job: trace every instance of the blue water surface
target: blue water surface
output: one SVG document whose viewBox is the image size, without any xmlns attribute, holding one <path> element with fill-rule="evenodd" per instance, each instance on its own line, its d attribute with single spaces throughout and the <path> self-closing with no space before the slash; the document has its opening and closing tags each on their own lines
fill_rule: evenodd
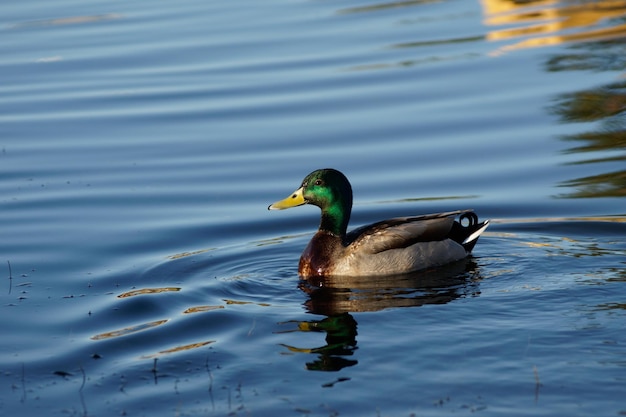
<svg viewBox="0 0 626 417">
<path fill-rule="evenodd" d="M 116 2 L 26 1 L 0 6 L 0 133 L 0 330 L 0 415 L 210 415 L 398 416 L 473 415 L 617 416 L 625 414 L 624 390 L 626 210 L 624 52 L 626 1 L 573 2 L 443 1 L 353 1 Z M 395 277 L 355 280 L 328 280 L 322 288 L 298 279 L 297 259 L 319 223 L 316 207 L 268 213 L 267 205 L 290 194 L 308 172 L 321 167 L 337 167 L 351 179 L 355 197 L 351 228 L 389 217 L 470 208 L 492 223 L 468 260 L 436 270 Z"/>
</svg>

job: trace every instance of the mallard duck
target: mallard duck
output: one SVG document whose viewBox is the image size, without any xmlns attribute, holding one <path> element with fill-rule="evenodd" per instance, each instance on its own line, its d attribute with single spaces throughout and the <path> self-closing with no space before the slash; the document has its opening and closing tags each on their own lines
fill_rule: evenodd
<svg viewBox="0 0 626 417">
<path fill-rule="evenodd" d="M 439 266 L 459 260 L 468 256 L 482 232 L 487 228 L 489 221 L 479 223 L 476 215 L 471 209 L 407 217 L 394 218 L 360 227 L 346 234 L 351 213 L 353 197 L 351 185 L 344 174 L 334 169 L 319 169 L 307 175 L 298 189 L 286 198 L 269 205 L 268 210 L 279 210 L 311 203 L 321 209 L 321 221 L 319 229 L 301 255 L 298 271 L 302 278 L 321 276 L 364 276 L 401 274 Z"/>
</svg>

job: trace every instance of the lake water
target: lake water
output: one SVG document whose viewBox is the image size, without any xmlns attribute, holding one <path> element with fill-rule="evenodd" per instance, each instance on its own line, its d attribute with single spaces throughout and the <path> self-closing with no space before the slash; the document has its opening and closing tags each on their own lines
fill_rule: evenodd
<svg viewBox="0 0 626 417">
<path fill-rule="evenodd" d="M 72 415 L 93 416 L 428 416 L 447 415 L 618 416 L 626 414 L 626 1 L 334 1 L 289 0 L 210 2 L 26 1 L 0 5 L 0 278 L 0 414 L 10 416 Z M 351 180 L 356 198 L 351 227 L 397 216 L 470 208 L 493 222 L 466 262 L 402 277 L 333 282 L 320 289 L 298 281 L 297 258 L 319 223 L 319 212 L 314 206 L 269 213 L 268 204 L 288 195 L 311 170 L 324 167 L 340 168 Z"/>
</svg>

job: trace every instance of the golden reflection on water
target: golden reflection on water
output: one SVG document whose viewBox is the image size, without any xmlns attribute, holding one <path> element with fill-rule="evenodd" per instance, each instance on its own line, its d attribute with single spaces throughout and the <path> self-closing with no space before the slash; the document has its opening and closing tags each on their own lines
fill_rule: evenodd
<svg viewBox="0 0 626 417">
<path fill-rule="evenodd" d="M 186 351 L 203 347 L 216 342 L 213 340 L 209 340 L 207 341 L 193 343 L 185 345 L 178 346 L 160 351 L 157 353 L 148 355 L 144 355 L 140 358 L 147 359 L 159 357 L 166 354 L 175 353 L 183 351 Z"/>
<path fill-rule="evenodd" d="M 268 303 L 257 302 L 243 301 L 228 299 L 224 299 L 223 301 L 228 305 L 255 305 L 263 307 L 269 307 L 272 305 Z"/>
<path fill-rule="evenodd" d="M 514 26 L 489 31 L 486 37 L 487 41 L 500 41 L 519 38 L 523 39 L 499 48 L 490 54 L 495 56 L 515 50 L 555 45 L 570 42 L 593 41 L 605 40 L 626 37 L 626 23 L 623 18 L 626 14 L 626 0 L 609 0 L 573 2 L 550 0 L 526 1 L 496 0 L 481 0 L 484 16 L 484 24 L 489 27 Z"/>
<path fill-rule="evenodd" d="M 191 314 L 201 312 L 214 311 L 212 310 L 224 309 L 224 306 L 220 305 L 201 305 L 203 306 L 199 306 L 191 307 L 182 312 L 184 313 L 182 314 Z"/>
<path fill-rule="evenodd" d="M 137 325 L 125 327 L 125 328 L 108 332 L 102 333 L 91 337 L 92 340 L 100 340 L 113 338 L 122 336 L 153 328 L 159 326 L 168 322 L 168 319 L 159 320 L 146 323 L 142 323 Z"/>
<path fill-rule="evenodd" d="M 116 297 L 118 298 L 126 298 L 139 295 L 152 294 L 167 292 L 177 292 L 182 289 L 179 287 L 165 287 L 161 288 L 146 288 L 134 290 L 127 292 L 121 294 Z"/>
</svg>

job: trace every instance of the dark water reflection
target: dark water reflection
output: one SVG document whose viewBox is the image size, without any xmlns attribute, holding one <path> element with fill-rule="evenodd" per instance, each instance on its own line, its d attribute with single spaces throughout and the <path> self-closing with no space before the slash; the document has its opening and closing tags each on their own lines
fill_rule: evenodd
<svg viewBox="0 0 626 417">
<path fill-rule="evenodd" d="M 318 332 L 325 333 L 326 345 L 313 347 L 297 347 L 283 344 L 289 351 L 317 355 L 316 359 L 306 363 L 306 369 L 321 371 L 338 371 L 346 367 L 357 365 L 358 361 L 350 358 L 357 348 L 357 321 L 352 313 L 371 312 L 390 308 L 415 307 L 432 304 L 445 304 L 463 297 L 476 297 L 480 294 L 479 283 L 481 279 L 479 267 L 473 260 L 467 259 L 439 269 L 385 277 L 324 277 L 300 282 L 299 288 L 309 296 L 304 305 L 308 313 L 325 316 L 322 320 L 290 321 L 283 325 L 296 324 L 298 329 L 287 332 Z"/>
<path fill-rule="evenodd" d="M 476 296 L 480 294 L 478 286 L 480 275 L 478 266 L 470 260 L 466 260 L 435 270 L 424 271 L 411 274 L 382 277 L 325 277 L 301 282 L 300 287 L 310 297 L 304 305 L 309 313 L 331 316 L 347 312 L 360 312 L 377 311 L 388 308 L 409 307 L 415 307 L 427 304 L 444 304 L 461 297 Z"/>
<path fill-rule="evenodd" d="M 552 113 L 557 115 L 563 123 L 588 123 L 592 130 L 564 136 L 560 139 L 575 145 L 564 151 L 571 154 L 590 154 L 585 158 L 577 158 L 575 165 L 598 164 L 613 166 L 626 160 L 626 82 L 620 81 L 593 88 L 560 95 L 550 109 Z M 626 44 L 623 40 L 580 45 L 576 47 L 577 53 L 557 55 L 548 60 L 547 66 L 550 71 L 579 70 L 606 70 L 608 65 L 612 70 L 622 70 L 626 69 L 623 51 Z M 569 198 L 626 197 L 626 170 L 619 169 L 599 174 L 577 178 L 563 182 L 561 186 L 576 190 L 560 196 Z"/>
<path fill-rule="evenodd" d="M 317 359 L 306 363 L 307 370 L 326 371 L 338 371 L 346 367 L 356 365 L 359 361 L 348 358 L 353 355 L 357 347 L 357 322 L 352 314 L 346 313 L 332 315 L 320 320 L 302 321 L 296 322 L 298 332 L 320 332 L 325 333 L 325 337 L 326 345 L 322 346 L 305 348 L 292 346 L 284 344 L 282 345 L 292 352 L 312 354 L 317 355 Z M 293 324 L 294 322 L 286 322 L 285 324 Z"/>
</svg>

